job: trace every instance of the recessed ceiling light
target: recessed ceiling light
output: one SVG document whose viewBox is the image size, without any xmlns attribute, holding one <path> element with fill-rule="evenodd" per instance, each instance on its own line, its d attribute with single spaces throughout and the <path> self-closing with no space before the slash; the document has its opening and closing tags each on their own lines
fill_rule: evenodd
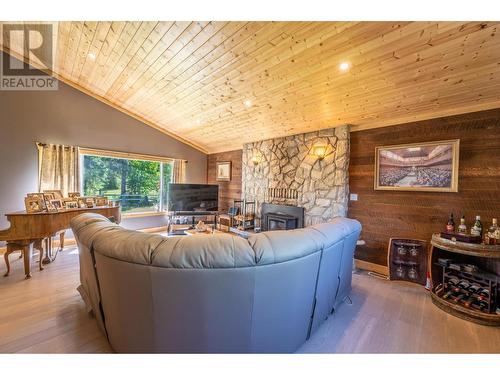
<svg viewBox="0 0 500 375">
<path fill-rule="evenodd" d="M 252 102 L 249 100 L 245 100 L 244 103 L 244 105 L 248 108 L 252 106 Z"/>
<path fill-rule="evenodd" d="M 348 70 L 350 66 L 348 62 L 342 62 L 339 66 L 340 70 L 345 71 L 347 71 Z"/>
<path fill-rule="evenodd" d="M 92 60 L 95 60 L 96 58 L 96 57 L 95 53 L 91 52 L 89 53 L 88 54 L 88 58 Z"/>
<path fill-rule="evenodd" d="M 201 122 L 198 118 L 196 121 L 197 126 L 198 124 L 199 126 Z"/>
</svg>

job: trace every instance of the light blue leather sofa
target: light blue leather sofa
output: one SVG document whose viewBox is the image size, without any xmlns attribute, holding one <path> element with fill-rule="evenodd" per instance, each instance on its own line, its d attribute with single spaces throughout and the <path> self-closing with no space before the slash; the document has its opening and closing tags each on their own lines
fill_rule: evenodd
<svg viewBox="0 0 500 375">
<path fill-rule="evenodd" d="M 296 351 L 345 298 L 351 290 L 353 252 L 361 230 L 359 221 L 338 217 L 331 222 L 297 230 L 268 232 L 252 235 L 247 239 L 228 234 L 201 235 L 170 237 L 127 230 L 96 214 L 82 214 L 72 220 L 71 225 L 79 246 L 81 284 L 79 290 L 116 353 L 287 353 Z"/>
</svg>

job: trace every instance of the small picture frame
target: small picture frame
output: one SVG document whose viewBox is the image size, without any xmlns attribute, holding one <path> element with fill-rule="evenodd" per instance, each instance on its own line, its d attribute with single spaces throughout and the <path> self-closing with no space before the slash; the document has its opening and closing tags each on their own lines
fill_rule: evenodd
<svg viewBox="0 0 500 375">
<path fill-rule="evenodd" d="M 43 194 L 42 192 L 44 200 L 47 202 L 51 200 L 56 199 L 53 193 L 48 193 L 44 192 Z"/>
<path fill-rule="evenodd" d="M 42 211 L 44 211 L 46 210 L 46 206 L 45 199 L 43 193 L 29 193 L 28 192 L 27 197 L 37 197 L 41 200 L 42 204 Z"/>
<path fill-rule="evenodd" d="M 231 179 L 231 162 L 229 161 L 223 161 L 221 162 L 217 162 L 216 165 L 216 180 L 219 181 L 230 181 Z"/>
<path fill-rule="evenodd" d="M 108 204 L 108 199 L 105 197 L 101 197 L 101 196 L 99 197 L 95 197 L 95 206 L 100 207 L 109 205 Z"/>
<path fill-rule="evenodd" d="M 65 201 L 64 204 L 66 209 L 78 209 L 79 207 L 78 201 L 74 200 L 70 200 L 72 201 Z"/>
<path fill-rule="evenodd" d="M 43 201 L 40 196 L 29 196 L 25 198 L 25 204 L 26 212 L 30 214 L 33 213 L 37 213 L 42 212 L 44 211 L 43 202 Z"/>
<path fill-rule="evenodd" d="M 69 198 L 80 198 L 81 196 L 80 192 L 69 192 L 68 195 Z"/>
<path fill-rule="evenodd" d="M 93 208 L 94 206 L 94 198 L 90 197 L 86 197 L 85 200 L 86 208 Z"/>
<path fill-rule="evenodd" d="M 64 208 L 63 203 L 64 202 L 60 199 L 54 199 L 50 200 L 50 202 L 55 209 L 57 211 L 62 210 Z"/>
<path fill-rule="evenodd" d="M 47 212 L 52 213 L 57 212 L 57 208 L 50 202 L 52 201 L 47 201 L 45 202 L 46 206 Z"/>
<path fill-rule="evenodd" d="M 61 190 L 44 190 L 43 194 L 44 193 L 52 193 L 54 197 L 53 199 L 62 199 L 64 198 Z"/>
<path fill-rule="evenodd" d="M 78 207 L 81 208 L 87 208 L 86 202 L 85 199 L 86 198 L 80 197 L 77 199 Z"/>
</svg>

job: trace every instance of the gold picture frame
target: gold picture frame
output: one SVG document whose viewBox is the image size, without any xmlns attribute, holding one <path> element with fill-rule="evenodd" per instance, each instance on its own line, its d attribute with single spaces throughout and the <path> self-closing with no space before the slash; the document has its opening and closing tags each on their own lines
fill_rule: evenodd
<svg viewBox="0 0 500 375">
<path fill-rule="evenodd" d="M 44 190 L 43 193 L 46 193 L 53 194 L 55 200 L 56 199 L 63 199 L 64 197 L 61 190 Z"/>
<path fill-rule="evenodd" d="M 52 201 L 46 201 L 46 206 L 47 212 L 52 213 L 56 212 L 58 211 L 56 207 L 50 202 Z"/>
<path fill-rule="evenodd" d="M 28 192 L 27 197 L 38 197 L 41 201 L 42 207 L 42 211 L 45 211 L 46 209 L 46 202 L 43 193 L 29 193 Z"/>
<path fill-rule="evenodd" d="M 36 195 L 37 196 L 27 196 L 25 199 L 25 206 L 26 212 L 30 214 L 32 213 L 36 213 L 43 212 L 44 210 L 44 204 L 42 199 L 40 196 Z"/>
<path fill-rule="evenodd" d="M 74 200 L 68 200 L 64 201 L 64 208 L 67 209 L 78 209 L 79 207 L 78 201 Z"/>
<path fill-rule="evenodd" d="M 77 200 L 79 208 L 87 208 L 86 202 L 86 198 L 82 197 L 78 197 Z"/>
<path fill-rule="evenodd" d="M 98 207 L 107 206 L 108 204 L 108 198 L 100 196 L 94 198 L 95 206 Z"/>
<path fill-rule="evenodd" d="M 64 210 L 64 205 L 62 199 L 52 199 L 51 201 L 50 199 L 50 204 L 54 207 L 56 211 L 53 212 Z"/>
<path fill-rule="evenodd" d="M 460 139 L 448 140 L 397 145 L 381 146 L 375 148 L 374 190 L 436 192 L 458 192 L 459 152 Z"/>
<path fill-rule="evenodd" d="M 223 161 L 221 162 L 217 162 L 216 165 L 216 180 L 219 181 L 230 181 L 231 179 L 231 162 L 229 161 Z"/>
</svg>

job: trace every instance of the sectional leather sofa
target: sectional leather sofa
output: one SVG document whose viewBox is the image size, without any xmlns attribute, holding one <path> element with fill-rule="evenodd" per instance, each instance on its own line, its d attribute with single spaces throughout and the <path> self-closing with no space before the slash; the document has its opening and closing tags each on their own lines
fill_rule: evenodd
<svg viewBox="0 0 500 375">
<path fill-rule="evenodd" d="M 79 290 L 115 351 L 125 353 L 286 353 L 296 351 L 345 298 L 351 290 L 353 252 L 362 226 L 355 220 L 339 218 L 327 223 L 290 231 L 262 232 L 245 239 L 229 234 L 201 235 L 170 237 L 127 230 L 99 215 L 86 213 L 73 219 L 71 225 L 79 247 L 81 284 Z"/>
</svg>

